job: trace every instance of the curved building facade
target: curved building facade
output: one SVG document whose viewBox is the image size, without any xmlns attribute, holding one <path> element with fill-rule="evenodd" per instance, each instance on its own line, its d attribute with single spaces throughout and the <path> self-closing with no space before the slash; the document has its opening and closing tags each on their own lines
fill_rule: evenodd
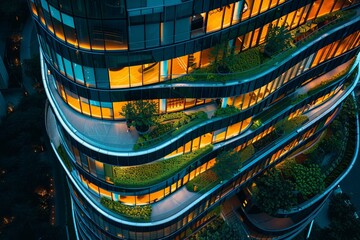
<svg viewBox="0 0 360 240">
<path fill-rule="evenodd" d="M 218 207 L 238 193 L 266 169 L 279 163 L 297 149 L 318 137 L 337 115 L 345 98 L 351 93 L 358 81 L 358 55 L 360 47 L 360 1 L 332 0 L 239 0 L 214 1 L 208 0 L 138 1 L 122 0 L 28 0 L 37 31 L 40 46 L 43 81 L 48 100 L 46 115 L 46 126 L 53 148 L 66 173 L 72 202 L 74 221 L 78 239 L 184 239 L 213 217 Z M 126 105 L 138 101 L 155 102 L 158 125 L 150 127 L 150 132 L 142 135 L 133 127 L 128 129 L 127 122 L 121 113 Z M 242 154 L 241 167 L 233 171 L 230 177 L 221 181 L 210 173 L 217 163 L 216 156 L 225 151 L 248 152 L 252 154 Z M 314 217 L 326 198 L 326 194 L 309 206 L 298 223 L 278 231 L 261 233 L 276 239 L 285 239 L 297 233 Z M 270 55 L 263 52 L 270 29 L 283 26 L 289 31 L 292 40 L 282 52 Z M 276 123 L 289 120 L 303 115 L 307 119 L 287 133 L 257 147 L 252 145 L 275 131 Z M 200 192 L 192 182 L 202 177 L 209 183 Z M 231 58 L 231 68 L 222 72 L 221 67 Z M 244 224 L 251 224 L 245 218 Z"/>
</svg>

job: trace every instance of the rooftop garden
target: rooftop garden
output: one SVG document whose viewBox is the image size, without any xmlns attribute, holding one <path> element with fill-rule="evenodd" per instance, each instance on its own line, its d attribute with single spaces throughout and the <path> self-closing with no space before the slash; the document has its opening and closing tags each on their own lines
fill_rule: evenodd
<svg viewBox="0 0 360 240">
<path fill-rule="evenodd" d="M 113 181 L 115 185 L 126 187 L 130 187 L 134 188 L 141 187 L 151 186 L 166 180 L 171 177 L 182 169 L 189 165 L 208 153 L 212 151 L 212 145 L 209 145 L 202 148 L 189 153 L 167 159 L 148 164 L 141 165 L 137 166 L 127 167 L 123 167 L 113 166 Z"/>
<path fill-rule="evenodd" d="M 151 205 L 137 206 L 131 206 L 125 205 L 119 202 L 111 200 L 111 199 L 104 197 L 100 198 L 100 203 L 105 207 L 116 213 L 128 218 L 139 220 L 148 221 L 150 220 L 152 209 Z"/>
<path fill-rule="evenodd" d="M 212 52 L 213 58 L 213 63 L 207 67 L 195 70 L 190 74 L 175 79 L 170 82 L 193 82 L 197 81 L 206 82 L 225 82 L 254 76 L 272 67 L 285 59 L 296 50 L 296 48 L 309 42 L 318 37 L 326 31 L 336 26 L 340 26 L 345 21 L 346 21 L 356 14 L 356 11 L 351 10 L 347 11 L 340 11 L 326 15 L 314 20 L 312 20 L 297 28 L 290 31 L 282 27 L 272 27 L 267 36 L 267 43 L 261 46 L 249 49 L 238 54 L 234 53 L 233 49 L 229 49 L 226 44 L 222 43 L 215 47 Z M 311 24 L 316 24 L 315 27 L 310 28 Z"/>
</svg>

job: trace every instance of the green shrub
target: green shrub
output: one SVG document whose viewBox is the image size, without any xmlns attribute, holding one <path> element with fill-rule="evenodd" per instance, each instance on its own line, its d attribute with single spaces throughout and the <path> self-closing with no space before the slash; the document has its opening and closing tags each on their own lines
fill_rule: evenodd
<svg viewBox="0 0 360 240">
<path fill-rule="evenodd" d="M 253 131 L 260 127 L 262 124 L 261 120 L 257 119 L 259 120 L 255 120 L 251 126 L 250 129 Z"/>
<path fill-rule="evenodd" d="M 305 166 L 300 164 L 294 164 L 287 174 L 289 178 L 293 179 L 295 185 L 295 189 L 301 193 L 304 199 L 308 199 L 321 192 L 325 189 L 325 175 L 321 171 L 320 166 L 315 164 L 310 164 L 309 166 Z"/>
<path fill-rule="evenodd" d="M 210 169 L 202 173 L 201 173 L 186 184 L 186 186 L 187 190 L 193 192 L 206 191 L 210 189 L 218 183 L 219 183 L 219 179 L 216 173 Z"/>
<path fill-rule="evenodd" d="M 238 54 L 237 57 L 232 58 L 232 64 L 228 65 L 230 72 L 239 72 L 248 70 L 261 64 L 260 49 L 259 47 L 255 47 L 247 50 Z"/>
<path fill-rule="evenodd" d="M 247 160 L 253 156 L 255 152 L 255 149 L 253 145 L 251 144 L 250 144 L 239 152 L 240 154 L 240 158 L 242 162 L 246 161 Z"/>
<path fill-rule="evenodd" d="M 193 235 L 188 238 L 188 240 L 211 240 L 224 239 L 225 235 L 227 240 L 236 240 L 247 239 L 247 237 L 245 236 L 240 236 L 238 231 L 237 231 L 231 226 L 227 225 L 227 223 L 220 217 L 218 216 L 215 218 L 210 222 L 198 231 Z"/>
<path fill-rule="evenodd" d="M 213 170 L 218 176 L 220 180 L 225 180 L 231 178 L 237 171 L 241 166 L 242 164 L 240 157 L 240 152 L 237 152 L 233 150 L 234 151 L 225 151 L 220 153 L 216 158 L 216 163 L 213 168 Z"/>
<path fill-rule="evenodd" d="M 277 133 L 282 134 L 287 134 L 291 132 L 297 128 L 306 121 L 308 120 L 308 117 L 303 115 L 299 115 L 289 120 L 287 119 L 282 120 L 274 125 Z"/>
<path fill-rule="evenodd" d="M 256 186 L 253 191 L 254 200 L 256 205 L 262 210 L 270 214 L 276 213 L 279 209 L 283 209 L 287 210 L 296 205 L 297 201 L 296 195 L 294 193 L 294 184 L 290 181 L 283 178 L 280 171 L 276 169 L 271 169 L 261 176 L 256 180 Z"/>
<path fill-rule="evenodd" d="M 101 197 L 100 202 L 102 205 L 111 210 L 126 217 L 131 218 L 143 220 L 147 220 L 146 221 L 150 220 L 152 210 L 152 206 L 150 205 L 135 206 L 131 206 L 125 205 L 119 202 L 111 200 L 105 197 Z"/>
<path fill-rule="evenodd" d="M 214 114 L 215 117 L 226 116 L 235 114 L 240 112 L 240 109 L 239 109 L 234 106 L 228 106 L 225 108 L 220 108 L 216 109 L 215 113 Z"/>
<path fill-rule="evenodd" d="M 114 166 L 113 169 L 114 182 L 116 186 L 117 185 L 129 187 L 141 187 L 150 186 L 156 184 L 169 178 L 176 173 L 206 154 L 212 151 L 212 144 L 205 147 L 189 153 L 163 160 L 148 164 L 141 165 L 137 166 L 127 167 L 122 167 Z"/>
<path fill-rule="evenodd" d="M 201 111 L 189 114 L 186 114 L 182 112 L 165 114 L 161 115 L 156 118 L 157 125 L 150 133 L 139 136 L 133 148 L 134 150 L 138 150 L 142 148 L 149 147 L 163 141 L 168 138 L 172 136 L 176 136 L 176 135 L 193 126 L 198 124 L 203 121 L 208 119 L 207 113 Z"/>
</svg>

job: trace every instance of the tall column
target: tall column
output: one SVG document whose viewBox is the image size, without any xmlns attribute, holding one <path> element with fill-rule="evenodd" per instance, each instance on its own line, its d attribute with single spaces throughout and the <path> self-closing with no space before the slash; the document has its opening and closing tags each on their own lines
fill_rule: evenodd
<svg viewBox="0 0 360 240">
<path fill-rule="evenodd" d="M 170 60 L 160 61 L 160 81 L 164 81 L 168 79 L 168 61 Z M 162 113 L 166 112 L 166 99 L 160 99 L 160 112 Z"/>
<path fill-rule="evenodd" d="M 241 11 L 242 5 L 244 0 L 243 0 L 236 2 L 234 5 L 233 21 L 237 22 L 238 21 L 240 20 L 241 16 Z"/>
<path fill-rule="evenodd" d="M 168 61 L 170 60 L 164 60 L 166 61 L 161 61 L 160 64 L 160 79 L 161 81 L 169 79 L 168 78 Z"/>
<path fill-rule="evenodd" d="M 221 107 L 222 108 L 226 108 L 227 107 L 228 97 L 224 98 L 222 98 Z"/>
</svg>

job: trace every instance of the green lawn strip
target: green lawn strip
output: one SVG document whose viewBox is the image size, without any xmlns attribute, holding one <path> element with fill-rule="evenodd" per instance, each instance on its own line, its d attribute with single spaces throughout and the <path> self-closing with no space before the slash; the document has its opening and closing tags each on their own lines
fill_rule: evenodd
<svg viewBox="0 0 360 240">
<path fill-rule="evenodd" d="M 149 221 L 151 216 L 152 209 L 152 205 L 132 206 L 128 206 L 116 201 L 114 201 L 105 197 L 101 197 L 100 202 L 101 204 L 112 211 L 129 218 L 142 220 Z"/>
<path fill-rule="evenodd" d="M 193 113 L 189 114 L 181 113 L 177 113 L 165 114 L 158 117 L 158 125 L 150 133 L 139 136 L 133 148 L 135 151 L 140 149 L 149 147 L 164 141 L 170 137 L 176 136 L 187 129 L 204 121 L 208 119 L 207 113 L 201 111 Z"/>
<path fill-rule="evenodd" d="M 113 168 L 114 184 L 119 186 L 128 187 L 145 187 L 153 185 L 161 182 L 171 177 L 176 173 L 185 167 L 199 159 L 199 158 L 212 151 L 213 145 L 209 145 L 205 147 L 187 154 L 185 154 L 167 159 L 148 164 L 130 167 L 120 167 L 114 166 Z"/>
</svg>

